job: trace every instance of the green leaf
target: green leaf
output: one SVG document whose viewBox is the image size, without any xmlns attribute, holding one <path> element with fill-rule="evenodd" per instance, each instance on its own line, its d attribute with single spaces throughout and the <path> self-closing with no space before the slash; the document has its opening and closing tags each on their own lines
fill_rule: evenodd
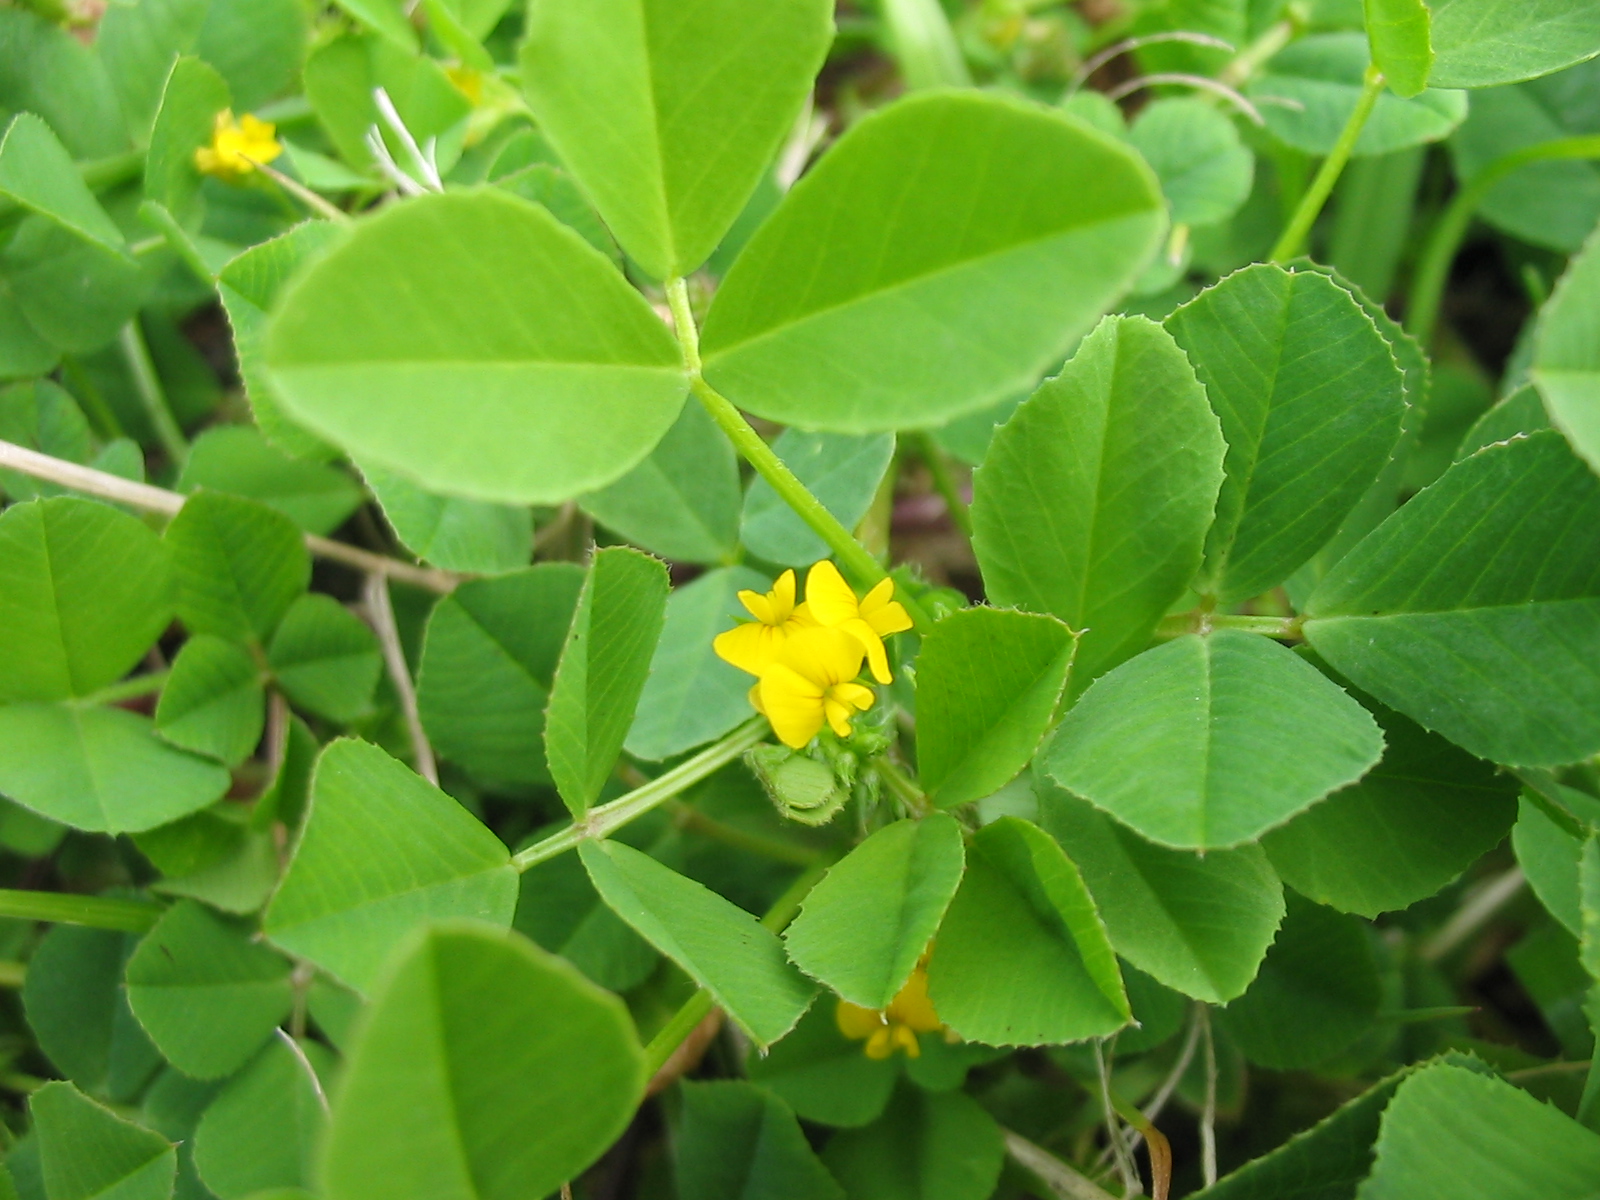
<svg viewBox="0 0 1600 1200">
<path fill-rule="evenodd" d="M 206 1186 L 222 1200 L 241 1200 L 269 1188 L 310 1187 L 314 1180 L 314 1156 L 325 1130 L 328 1116 L 316 1082 L 308 1074 L 306 1062 L 312 1063 L 320 1076 L 328 1074 L 333 1058 L 319 1042 L 301 1042 L 304 1061 L 279 1037 L 273 1037 L 244 1069 L 230 1079 L 203 1115 L 193 1136 L 195 1166 Z"/>
<path fill-rule="evenodd" d="M 704 1200 L 843 1200 L 844 1193 L 813 1152 L 792 1111 L 782 1101 L 764 1089 L 740 1080 L 683 1083 L 682 1088 L 683 1121 L 675 1139 L 675 1179 L 678 1195 Z"/>
<path fill-rule="evenodd" d="M 450 80 L 440 62 L 380 36 L 347 34 L 333 37 L 308 57 L 303 74 L 306 98 L 341 158 L 358 171 L 372 172 L 376 161 L 365 137 L 372 125 L 387 129 L 373 98 L 376 87 L 385 88 L 404 124 L 420 145 L 434 138 L 440 166 L 447 172 L 460 149 L 472 103 Z M 407 154 L 391 131 L 382 133 L 392 155 L 405 162 Z"/>
<path fill-rule="evenodd" d="M 1404 378 L 1386 339 L 1355 298 L 1326 275 L 1263 264 L 1240 270 L 1169 316 L 1165 325 L 1190 358 L 1220 421 L 1228 449 L 1216 520 L 1208 536 L 1201 586 L 1225 604 L 1257 595 L 1280 583 L 1328 541 L 1385 467 L 1399 440 L 1405 411 Z"/>
<path fill-rule="evenodd" d="M 444 569 L 479 574 L 499 574 L 526 566 L 532 556 L 533 522 L 529 509 L 439 495 L 418 487 L 400 474 L 377 466 L 363 468 L 364 478 L 402 544 L 419 558 Z"/>
<path fill-rule="evenodd" d="M 621 1001 L 590 984 L 574 969 L 518 936 L 473 923 L 453 922 L 432 927 L 409 944 L 376 992 L 336 1097 L 323 1162 L 323 1189 L 328 1200 L 521 1200 L 548 1195 L 592 1163 L 628 1125 L 644 1092 L 643 1058 L 631 1020 Z"/>
<path fill-rule="evenodd" d="M 614 841 L 585 841 L 578 848 L 593 883 L 607 904 L 642 936 L 694 978 L 759 1046 L 766 1047 L 785 1035 L 809 1006 L 817 989 L 786 960 L 781 942 L 750 915 L 698 883 L 685 878 L 641 852 Z"/>
<path fill-rule="evenodd" d="M 176 1149 L 165 1138 L 113 1114 L 78 1091 L 70 1083 L 48 1082 L 33 1093 L 28 1102 L 37 1134 L 44 1187 L 49 1200 L 167 1200 L 172 1194 L 176 1169 Z"/>
<path fill-rule="evenodd" d="M 307 816 L 290 864 L 262 922 L 266 935 L 292 955 L 309 959 L 358 990 L 369 990 L 388 955 L 418 924 L 441 917 L 474 917 L 508 926 L 516 906 L 517 882 L 506 847 L 459 804 L 372 745 L 343 738 L 327 747 L 317 761 Z"/>
<path fill-rule="evenodd" d="M 572 622 L 552 684 L 546 723 L 546 753 L 552 778 L 573 817 L 581 817 L 596 800 L 614 768 L 626 738 L 649 673 L 652 656 L 661 631 L 670 584 L 664 563 L 623 546 L 596 551 L 578 598 Z"/>
<path fill-rule="evenodd" d="M 1463 184 L 1471 181 L 1496 159 L 1534 145 L 1600 131 L 1600 115 L 1593 104 L 1594 88 L 1600 85 L 1600 62 L 1593 61 L 1529 83 L 1480 90 L 1474 95 L 1467 119 L 1448 141 L 1457 176 Z M 1489 189 L 1478 205 L 1477 215 L 1488 223 L 1527 242 L 1569 254 L 1578 250 L 1600 219 L 1600 169 L 1591 161 L 1556 160 L 1528 163 Z"/>
<path fill-rule="evenodd" d="M 544 750 L 545 715 L 551 684 L 585 577 L 576 564 L 548 563 L 493 579 L 465 582 L 436 605 L 428 623 L 418 676 L 418 703 L 424 725 L 438 752 L 485 780 L 508 783 L 550 783 Z"/>
<path fill-rule="evenodd" d="M 676 419 L 687 388 L 674 339 L 641 296 L 597 253 L 539 208 L 490 189 L 420 198 L 391 206 L 318 260 L 285 291 L 266 337 L 266 358 L 275 390 L 290 415 L 361 459 L 402 472 L 430 490 L 505 503 L 557 502 L 606 485 L 644 458 Z"/>
<path fill-rule="evenodd" d="M 365 623 L 329 596 L 309 593 L 294 601 L 281 621 L 269 647 L 268 662 L 279 685 L 296 705 L 336 722 L 350 723 L 370 712 L 374 691 L 383 669 L 382 654 L 377 639 Z"/>
<path fill-rule="evenodd" d="M 221 638 L 202 634 L 191 638 L 179 652 L 157 706 L 154 726 L 159 736 L 176 746 L 219 760 L 231 767 L 239 764 L 254 751 L 261 738 L 265 717 L 262 673 L 247 651 Z"/>
<path fill-rule="evenodd" d="M 401 49 L 414 53 L 418 48 L 417 32 L 410 23 L 404 10 L 398 0 L 336 0 L 337 4 L 358 21 Z"/>
<path fill-rule="evenodd" d="M 1174 224 L 1207 225 L 1226 220 L 1244 205 L 1251 192 L 1255 167 L 1254 155 L 1243 143 L 1232 121 L 1214 106 L 1195 98 L 1158 99 L 1141 110 L 1127 137 L 1157 174 Z"/>
<path fill-rule="evenodd" d="M 0 437 L 7 441 L 76 463 L 85 463 L 91 458 L 93 439 L 86 419 L 71 395 L 58 385 L 45 378 L 8 386 L 0 391 Z M 15 470 L 0 470 L 0 487 L 13 502 L 58 496 L 68 490 Z"/>
<path fill-rule="evenodd" d="M 232 784 L 228 770 L 174 748 L 157 738 L 149 719 L 123 709 L 24 703 L 0 708 L 0 793 L 47 817 L 85 831 L 105 833 L 138 832 L 176 820 L 219 799 Z"/>
<path fill-rule="evenodd" d="M 138 939 L 130 934 L 59 924 L 46 933 L 31 955 L 21 994 L 23 1011 L 40 1049 L 56 1070 L 84 1089 L 124 1102 L 139 1094 L 160 1062 L 160 1055 L 132 1015 L 123 986 L 124 961 Z"/>
<path fill-rule="evenodd" d="M 934 92 L 903 99 L 856 123 L 800 181 L 751 240 L 722 282 L 706 321 L 703 342 L 706 378 L 741 406 L 763 417 L 814 429 L 859 433 L 938 424 L 1026 389 L 1133 283 L 1159 241 L 1164 222 L 1159 188 L 1134 151 L 1063 114 L 994 95 Z"/>
<path fill-rule="evenodd" d="M 1194 1200 L 1342 1200 L 1352 1200 L 1371 1167 L 1382 1114 L 1402 1082 L 1441 1059 L 1410 1066 L 1383 1079 L 1315 1125 L 1266 1154 L 1245 1164 L 1210 1188 L 1193 1194 Z M 1442 1059 L 1483 1073 L 1488 1069 L 1468 1055 L 1449 1054 Z"/>
<path fill-rule="evenodd" d="M 250 499 L 204 490 L 189 499 L 167 528 L 164 540 L 170 550 L 178 586 L 177 613 L 192 634 L 209 634 L 239 642 L 260 644 L 266 641 L 295 600 L 306 590 L 310 579 L 310 559 L 299 530 L 288 517 Z"/>
<path fill-rule="evenodd" d="M 884 1115 L 872 1127 L 835 1133 L 824 1150 L 823 1161 L 843 1186 L 848 1200 L 984 1200 L 995 1188 L 1005 1156 L 1001 1131 L 989 1114 L 963 1092 L 932 1093 L 902 1084 Z"/>
<path fill-rule="evenodd" d="M 1373 1172 L 1359 1189 L 1359 1200 L 1539 1200 L 1558 1197 L 1580 1200 L 1593 1195 L 1595 1180 L 1600 1177 L 1600 1138 L 1551 1106 L 1502 1081 L 1457 1066 L 1440 1064 L 1418 1073 L 1402 1083 L 1383 1116 Z"/>
<path fill-rule="evenodd" d="M 928 970 L 930 997 L 941 1019 L 965 1039 L 992 1045 L 1056 1044 L 1107 1036 L 1128 1023 L 1132 1014 L 1109 938 L 1079 872 L 1057 843 L 1032 824 L 1015 817 L 1004 817 L 984 827 L 973 839 L 962 883 L 944 918 Z"/>
<path fill-rule="evenodd" d="M 110 4 L 98 27 L 96 47 L 116 87 L 129 123 L 142 142 L 155 114 L 174 57 L 194 54 L 215 67 L 229 86 L 237 109 L 248 112 L 280 94 L 292 83 L 304 53 L 308 27 L 307 12 L 294 0 L 172 0 L 162 3 Z"/>
<path fill-rule="evenodd" d="M 262 360 L 262 340 L 270 310 L 279 290 L 296 269 L 337 241 L 344 232 L 337 223 L 311 219 L 274 238 L 257 244 L 231 260 L 220 270 L 217 289 L 232 329 L 239 370 L 252 413 L 265 440 L 283 454 L 323 461 L 334 456 L 333 448 L 289 419 L 272 393 Z"/>
<path fill-rule="evenodd" d="M 784 431 L 773 443 L 773 449 L 801 482 L 845 528 L 854 529 L 865 516 L 895 453 L 895 438 L 888 434 L 865 436 L 809 432 L 793 429 Z M 744 498 L 739 537 L 754 556 L 779 565 L 805 567 L 831 555 L 829 547 L 763 479 L 756 478 Z"/>
<path fill-rule="evenodd" d="M 620 994 L 644 982 L 660 960 L 652 947 L 603 903 L 577 855 L 563 854 L 532 866 L 522 874 L 513 927 L 547 950 L 570 962 L 598 985 Z"/>
<path fill-rule="evenodd" d="M 1391 90 L 1401 98 L 1411 98 L 1422 92 L 1428 84 L 1434 56 L 1431 41 L 1431 15 L 1425 0 L 1364 0 L 1365 24 L 1373 63 L 1384 75 Z"/>
<path fill-rule="evenodd" d="M 144 654 L 172 619 L 169 556 L 153 533 L 139 521 L 104 504 L 76 498 L 58 498 L 13 505 L 0 515 L 0 701 L 50 700 L 87 695 L 121 678 Z"/>
<path fill-rule="evenodd" d="M 608 487 L 580 498 L 580 505 L 590 515 L 631 542 L 673 561 L 708 563 L 726 562 L 736 552 L 739 539 L 740 482 L 733 448 L 699 403 L 686 404 L 673 426 L 646 459 Z"/>
<path fill-rule="evenodd" d="M 874 1060 L 865 1056 L 863 1042 L 845 1038 L 836 1025 L 837 1002 L 822 1001 L 805 1014 L 793 1030 L 764 1054 L 752 1050 L 746 1065 L 750 1079 L 776 1094 L 805 1120 L 843 1128 L 860 1127 L 874 1122 L 885 1108 L 901 1070 L 894 1060 Z"/>
<path fill-rule="evenodd" d="M 1512 832 L 1512 847 L 1532 890 L 1549 913 L 1574 937 L 1580 937 L 1584 928 L 1579 883 L 1584 841 L 1554 820 L 1547 809 L 1532 793 L 1525 792 L 1519 802 L 1518 818 Z M 1592 825 L 1600 820 L 1600 803 L 1574 789 L 1564 788 L 1559 793 L 1565 807 L 1582 821 Z"/>
<path fill-rule="evenodd" d="M 129 149 L 127 131 L 118 112 L 117 99 L 98 56 L 70 33 L 27 9 L 12 7 L 0 14 L 0 41 L 6 52 L 0 55 L 0 108 L 6 112 L 27 111 L 38 114 L 52 127 L 75 159 L 86 159 L 110 155 Z"/>
<path fill-rule="evenodd" d="M 1265 836 L 1261 842 L 1278 873 L 1293 888 L 1316 902 L 1369 917 L 1405 908 L 1439 891 L 1502 840 L 1516 818 L 1516 781 L 1376 702 L 1369 705 L 1385 736 L 1384 758 L 1361 781 L 1336 793 Z"/>
<path fill-rule="evenodd" d="M 11 122 L 0 142 L 0 196 L 46 217 L 80 237 L 98 243 L 110 251 L 122 253 L 126 243 L 120 230 L 106 213 L 82 179 L 69 154 L 46 123 L 32 113 L 20 113 Z"/>
<path fill-rule="evenodd" d="M 1098 680 L 1066 716 L 1040 759 L 1044 769 L 1058 784 L 1087 799 L 1153 841 L 1174 847 L 1208 849 L 1250 842 L 1332 792 L 1361 778 L 1382 757 L 1383 737 L 1372 717 L 1343 691 L 1287 649 L 1256 635 L 1225 629 L 1203 636 L 1187 635 L 1149 651 Z"/>
<path fill-rule="evenodd" d="M 1353 31 L 1310 35 L 1295 41 L 1268 62 L 1265 69 L 1245 91 L 1258 104 L 1269 130 L 1282 142 L 1305 153 L 1325 155 L 1332 149 L 1358 102 L 1371 54 L 1365 34 Z M 1445 138 L 1467 115 L 1467 98 L 1463 92 L 1431 88 L 1407 100 L 1387 90 L 1381 94 L 1354 147 L 1355 156 L 1380 155 Z M 1439 26 L 1435 24 L 1435 47 L 1442 55 Z"/>
<path fill-rule="evenodd" d="M 253 499 L 287 516 L 306 532 L 321 535 L 331 533 L 360 506 L 364 498 L 360 487 L 345 473 L 325 464 L 297 459 L 274 447 L 259 432 L 246 426 L 220 425 L 207 430 L 195 440 L 178 481 L 178 490 L 188 492 L 203 488 Z"/>
<path fill-rule="evenodd" d="M 1515 437 L 1551 428 L 1543 400 L 1534 386 L 1524 385 L 1497 403 L 1473 424 L 1457 449 L 1454 460 L 1459 461 L 1497 442 L 1508 441 Z"/>
<path fill-rule="evenodd" d="M 1600 236 L 1593 237 L 1574 260 L 1539 319 L 1533 375 L 1554 425 L 1565 434 L 1575 450 L 1595 471 L 1600 473 L 1600 340 L 1594 336 L 1594 315 L 1600 307 Z"/>
<path fill-rule="evenodd" d="M 1547 431 L 1485 449 L 1455 465 L 1352 550 L 1327 576 L 1307 604 L 1306 639 L 1332 666 L 1361 689 L 1481 758 L 1524 765 L 1555 765 L 1585 758 L 1600 750 L 1600 605 L 1600 481 L 1571 452 L 1558 433 Z"/>
<path fill-rule="evenodd" d="M 1372 1028 L 1382 998 L 1378 969 L 1366 925 L 1357 918 L 1327 909 L 1289 892 L 1286 918 L 1251 987 L 1218 1014 L 1219 1022 L 1251 1062 L 1275 1070 L 1311 1068 L 1348 1048 Z"/>
<path fill-rule="evenodd" d="M 604 255 L 620 268 L 623 264 L 621 252 L 599 215 L 570 176 L 552 162 L 535 162 L 506 174 L 496 174 L 491 169 L 491 178 L 496 186 L 543 207 L 562 224 L 574 230 L 592 247 Z"/>
<path fill-rule="evenodd" d="M 99 350 L 112 341 L 149 296 L 155 274 L 123 252 L 110 251 L 98 242 L 85 239 L 48 217 L 26 216 L 0 254 L 0 279 L 32 333 L 58 350 L 80 355 Z"/>
<path fill-rule="evenodd" d="M 542 132 L 584 188 L 628 254 L 657 279 L 686 275 L 704 262 L 738 215 L 805 104 L 832 37 L 832 6 L 825 0 L 771 0 L 756 19 L 739 0 L 616 0 L 603 6 L 576 6 L 552 0 L 531 3 L 521 61 L 524 90 Z"/>
<path fill-rule="evenodd" d="M 799 915 L 784 934 L 789 957 L 795 964 L 851 1002 L 870 1009 L 884 1009 L 906 983 L 934 935 L 962 878 L 964 855 L 960 825 L 947 815 L 936 813 L 919 820 L 900 820 L 880 829 L 836 863 L 806 897 Z"/>
<path fill-rule="evenodd" d="M 1433 15 L 1433 43 L 1436 55 L 1431 80 L 1438 87 L 1484 88 L 1546 75 L 1600 54 L 1600 12 L 1584 0 L 1429 0 Z"/>
<path fill-rule="evenodd" d="M 134 1013 L 168 1061 L 194 1079 L 217 1079 L 232 1074 L 248 1061 L 289 1012 L 292 1004 L 291 963 L 253 939 L 248 929 L 220 917 L 195 901 L 183 901 L 167 912 L 145 937 L 127 964 L 128 1001 Z"/>
<path fill-rule="evenodd" d="M 1180 599 L 1198 568 L 1222 479 L 1224 446 L 1216 419 L 1188 361 L 1168 333 L 1141 317 L 1113 317 L 1100 324 L 1057 378 L 1048 381 L 1002 426 L 974 480 L 974 545 L 989 597 L 994 603 L 1054 614 L 1082 633 L 1074 666 L 1075 690 L 1146 646 L 1160 618 Z"/>
<path fill-rule="evenodd" d="M 771 580 L 746 567 L 729 567 L 709 572 L 672 592 L 667 601 L 665 622 L 624 748 L 635 757 L 659 762 L 728 733 L 751 715 L 748 697 L 750 677 L 716 656 L 712 644 L 714 636 L 728 628 L 730 614 L 738 610 L 737 593 L 742 590 L 768 591 Z"/>
<path fill-rule="evenodd" d="M 1078 640 L 1066 625 L 1052 617 L 984 608 L 959 611 L 941 620 L 925 638 L 917 660 L 917 746 L 920 783 L 935 806 L 947 809 L 997 792 L 1029 763 L 1053 720 L 1064 693 Z"/>
<path fill-rule="evenodd" d="M 278 849 L 270 832 L 260 827 L 271 825 L 270 807 L 276 802 L 271 789 L 252 810 L 243 811 L 235 806 L 212 807 L 177 822 L 135 837 L 135 844 L 162 872 L 165 877 L 151 884 L 152 890 L 168 895 L 192 897 L 226 912 L 243 915 L 258 911 L 279 879 Z M 303 731 L 293 730 L 285 759 L 297 759 L 303 752 L 296 744 Z M 293 828 L 298 820 L 298 812 L 286 814 L 285 826 Z"/>
<path fill-rule="evenodd" d="M 1045 787 L 1040 796 L 1042 824 L 1060 843 L 1072 847 L 1072 858 L 1095 899 L 1115 949 L 1123 958 L 1173 989 L 1209 1003 L 1224 1003 L 1242 994 L 1252 981 L 1285 912 L 1281 883 L 1258 845 L 1200 855 L 1153 845 L 1070 794 Z"/>
<path fill-rule="evenodd" d="M 146 198 L 164 206 L 182 225 L 193 225 L 204 213 L 200 196 L 202 177 L 195 164 L 195 150 L 211 144 L 217 115 L 232 106 L 232 98 L 226 83 L 213 67 L 196 57 L 180 57 L 172 64 L 151 131 L 149 148 L 145 160 L 144 185 Z"/>
</svg>

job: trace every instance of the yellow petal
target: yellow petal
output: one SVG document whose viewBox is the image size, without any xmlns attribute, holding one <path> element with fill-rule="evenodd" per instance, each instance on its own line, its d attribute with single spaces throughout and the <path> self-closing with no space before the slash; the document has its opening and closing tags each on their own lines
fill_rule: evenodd
<svg viewBox="0 0 1600 1200">
<path fill-rule="evenodd" d="M 928 995 L 927 978 L 926 972 L 919 967 L 913 970 L 911 977 L 891 1002 L 886 1012 L 891 1021 L 900 1023 L 918 1032 L 933 1032 L 943 1027 Z"/>
<path fill-rule="evenodd" d="M 865 1039 L 884 1026 L 883 1014 L 877 1010 L 869 1009 L 842 999 L 837 1002 L 835 1014 L 836 1025 L 843 1035 L 852 1039 Z"/>
<path fill-rule="evenodd" d="M 856 597 L 834 564 L 828 560 L 821 560 L 810 568 L 806 583 L 806 601 L 814 618 L 824 626 L 837 626 L 858 617 L 859 613 Z"/>
<path fill-rule="evenodd" d="M 737 597 L 757 621 L 770 626 L 778 623 L 774 620 L 770 596 L 748 589 L 737 591 Z"/>
<path fill-rule="evenodd" d="M 831 693 L 823 702 L 823 711 L 828 724 L 839 737 L 848 738 L 852 731 L 850 720 L 853 714 L 849 705 L 834 698 Z"/>
<path fill-rule="evenodd" d="M 794 612 L 797 586 L 795 572 L 791 569 L 786 569 L 778 578 L 768 596 L 775 610 L 775 623 L 785 620 Z"/>
<path fill-rule="evenodd" d="M 820 729 L 824 721 L 823 688 L 783 663 L 775 662 L 769 666 L 759 679 L 761 709 L 768 718 L 780 740 L 793 749 L 803 748 Z"/>
<path fill-rule="evenodd" d="M 834 684 L 854 679 L 860 671 L 865 651 L 857 639 L 835 629 L 824 627 L 803 627 L 789 633 L 773 658 L 774 662 L 783 664 L 816 684 L 823 690 Z"/>
<path fill-rule="evenodd" d="M 894 1044 L 904 1050 L 908 1057 L 914 1059 L 920 1057 L 920 1046 L 912 1029 L 903 1024 L 896 1024 L 891 1027 L 891 1036 Z"/>
<path fill-rule="evenodd" d="M 759 713 L 764 716 L 766 715 L 760 699 L 760 683 L 758 679 L 757 683 L 752 684 L 747 694 L 747 697 L 752 707 Z"/>
<path fill-rule="evenodd" d="M 888 1027 L 880 1027 L 871 1034 L 867 1041 L 865 1048 L 865 1053 L 868 1058 L 876 1060 L 888 1059 L 892 1054 L 894 1049 L 893 1035 Z"/>
<path fill-rule="evenodd" d="M 741 670 L 759 676 L 773 659 L 775 651 L 781 640 L 775 636 L 775 628 L 758 622 L 744 622 L 714 638 L 713 647 L 718 656 Z"/>
<path fill-rule="evenodd" d="M 866 621 L 858 618 L 844 623 L 838 628 L 852 637 L 860 644 L 865 652 L 872 675 L 880 683 L 886 684 L 891 683 L 893 678 L 888 666 L 886 651 L 881 639 Z"/>
<path fill-rule="evenodd" d="M 913 624 L 904 607 L 892 599 L 895 584 L 892 579 L 884 579 L 872 588 L 860 604 L 860 615 L 879 637 L 911 629 Z"/>
</svg>

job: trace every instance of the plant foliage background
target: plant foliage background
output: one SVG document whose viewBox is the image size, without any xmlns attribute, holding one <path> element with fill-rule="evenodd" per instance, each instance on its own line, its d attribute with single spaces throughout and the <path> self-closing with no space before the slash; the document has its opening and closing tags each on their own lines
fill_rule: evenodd
<svg viewBox="0 0 1600 1200">
<path fill-rule="evenodd" d="M 612 0 L 8 0 L 0 5 L 0 1040 L 5 1195 L 27 1200 L 510 1200 L 548 1196 L 891 1200 L 1198 1195 L 1214 1200 L 1594 1200 L 1600 1175 L 1600 575 L 1600 13 L 1592 0 Z"/>
</svg>

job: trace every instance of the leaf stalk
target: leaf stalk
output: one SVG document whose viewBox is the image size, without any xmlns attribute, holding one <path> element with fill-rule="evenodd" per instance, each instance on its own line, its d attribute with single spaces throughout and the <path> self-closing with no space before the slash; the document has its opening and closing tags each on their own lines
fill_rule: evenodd
<svg viewBox="0 0 1600 1200">
<path fill-rule="evenodd" d="M 1270 261 L 1283 263 L 1299 254 L 1312 228 L 1349 160 L 1386 83 L 1384 76 L 1374 67 L 1368 67 L 1359 99 L 1331 151 L 1325 159 L 1270 255 Z"/>
</svg>

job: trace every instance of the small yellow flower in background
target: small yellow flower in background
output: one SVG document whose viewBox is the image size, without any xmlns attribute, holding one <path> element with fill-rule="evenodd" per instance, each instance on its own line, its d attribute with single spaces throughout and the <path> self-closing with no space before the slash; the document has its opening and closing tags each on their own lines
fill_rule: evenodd
<svg viewBox="0 0 1600 1200">
<path fill-rule="evenodd" d="M 880 1060 L 890 1057 L 896 1049 L 903 1049 L 909 1058 L 920 1057 L 920 1048 L 915 1034 L 942 1030 L 943 1026 L 928 996 L 927 976 L 924 967 L 919 963 L 904 986 L 884 1010 L 869 1009 L 841 999 L 836 1006 L 836 1025 L 847 1038 L 867 1040 L 864 1050 L 868 1058 Z"/>
<path fill-rule="evenodd" d="M 482 72 L 464 65 L 455 65 L 444 68 L 445 75 L 451 84 L 475 106 L 482 104 L 484 96 L 484 77 Z"/>
<path fill-rule="evenodd" d="M 803 628 L 815 625 L 805 604 L 796 605 L 796 578 L 793 570 L 785 570 L 766 595 L 749 590 L 740 590 L 738 597 L 755 620 L 744 621 L 713 639 L 714 650 L 724 660 L 744 671 L 759 676 L 773 660 L 776 653 L 793 633 Z"/>
<path fill-rule="evenodd" d="M 913 624 L 902 605 L 892 599 L 894 588 L 893 580 L 883 579 L 859 601 L 831 561 L 824 560 L 815 564 L 808 573 L 806 584 L 806 605 L 814 619 L 823 626 L 840 629 L 860 642 L 867 656 L 874 678 L 885 685 L 892 681 L 882 640 L 885 636 L 911 629 Z"/>
<path fill-rule="evenodd" d="M 248 113 L 236 120 L 231 110 L 226 109 L 216 114 L 211 144 L 196 149 L 194 159 L 196 167 L 200 172 L 229 180 L 241 179 L 256 169 L 256 165 L 273 161 L 282 153 L 283 147 L 275 138 L 275 126 Z"/>
<path fill-rule="evenodd" d="M 780 740 L 792 748 L 802 749 L 827 723 L 839 737 L 849 737 L 854 712 L 867 710 L 875 700 L 871 689 L 853 681 L 861 669 L 864 652 L 858 641 L 838 630 L 812 626 L 790 634 L 762 673 L 751 700 L 768 719 Z"/>
</svg>

